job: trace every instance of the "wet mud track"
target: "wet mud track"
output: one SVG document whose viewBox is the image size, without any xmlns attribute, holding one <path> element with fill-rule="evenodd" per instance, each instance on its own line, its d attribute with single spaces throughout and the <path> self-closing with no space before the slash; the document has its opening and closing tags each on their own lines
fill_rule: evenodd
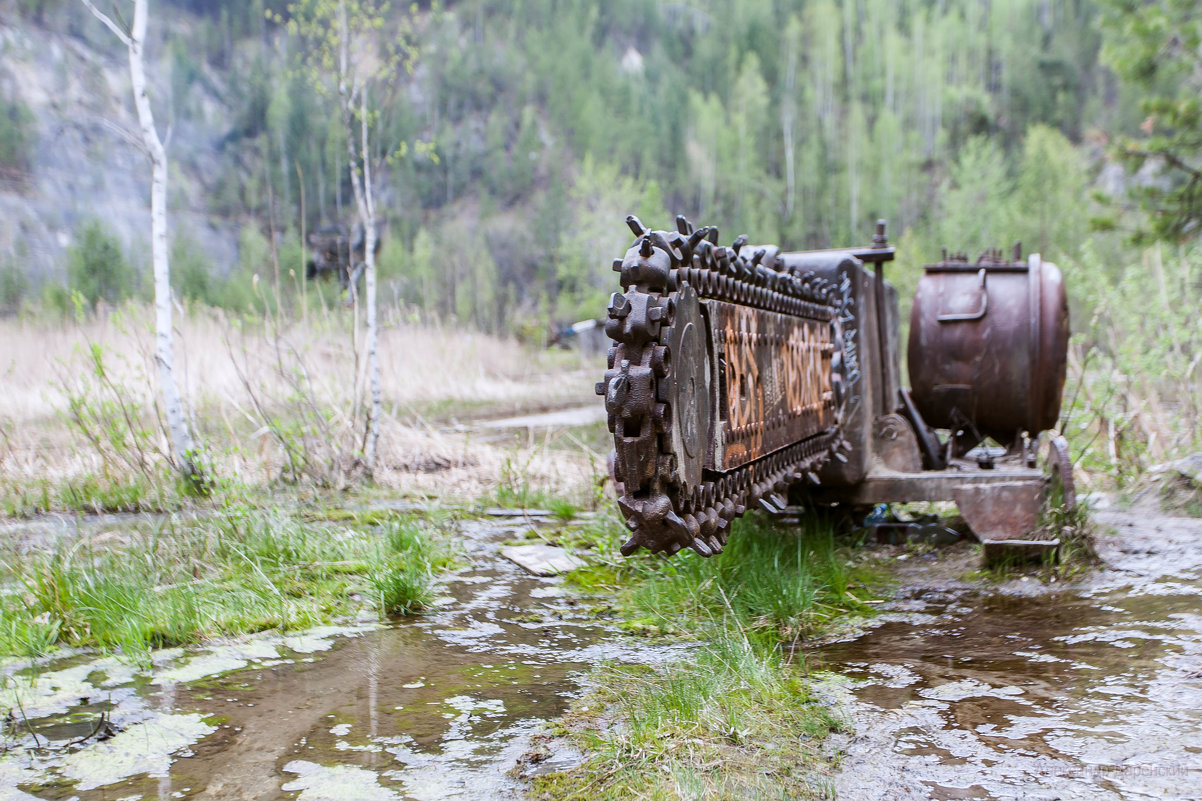
<svg viewBox="0 0 1202 801">
<path fill-rule="evenodd" d="M 850 680 L 839 690 L 857 733 L 847 740 L 837 787 L 839 799 L 1202 799 L 1202 521 L 1113 512 L 1098 514 L 1098 523 L 1114 532 L 1101 535 L 1100 551 L 1108 566 L 1070 586 L 1012 580 L 996 588 L 963 582 L 922 563 L 906 569 L 900 596 L 866 633 L 826 646 L 811 657 Z"/>
<path fill-rule="evenodd" d="M 448 597 L 437 613 L 385 627 L 367 625 L 312 631 L 299 636 L 257 638 L 195 651 L 161 653 L 154 670 L 142 674 L 112 659 L 74 663 L 69 660 L 43 667 L 37 691 L 25 688 L 25 709 L 36 732 L 58 746 L 35 759 L 0 756 L 0 800 L 193 798 L 200 799 L 384 799 L 503 798 L 520 796 L 520 782 L 509 774 L 534 747 L 538 770 L 566 766 L 578 758 L 560 745 L 550 754 L 531 738 L 566 708 L 588 669 L 603 660 L 653 662 L 673 657 L 671 651 L 643 647 L 577 611 L 556 580 L 533 577 L 498 556 L 498 543 L 532 523 L 515 519 L 512 525 L 490 521 L 463 524 L 472 566 L 454 575 L 445 586 Z M 102 712 L 120 733 L 109 740 L 65 749 L 66 742 L 90 733 Z"/>
</svg>

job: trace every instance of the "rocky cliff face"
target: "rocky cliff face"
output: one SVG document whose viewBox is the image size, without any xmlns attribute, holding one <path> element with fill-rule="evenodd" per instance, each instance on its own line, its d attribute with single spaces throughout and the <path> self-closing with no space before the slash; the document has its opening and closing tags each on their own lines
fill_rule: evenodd
<svg viewBox="0 0 1202 801">
<path fill-rule="evenodd" d="M 33 114 L 32 145 L 26 170 L 7 172 L 0 181 L 0 259 L 24 269 L 34 287 L 48 276 L 63 275 L 64 253 L 84 223 L 94 217 L 122 240 L 134 265 L 149 269 L 149 164 L 141 151 L 124 47 L 82 7 L 66 7 L 43 25 L 17 14 L 15 0 L 0 0 L 0 96 L 25 104 Z M 205 248 L 216 272 L 226 272 L 237 260 L 237 223 L 208 213 L 206 199 L 217 177 L 221 139 L 229 128 L 228 111 L 218 94 L 223 84 L 219 77 L 193 83 L 187 98 L 171 97 L 170 64 L 163 46 L 167 23 L 152 11 L 147 70 L 152 86 L 152 101 L 160 133 L 167 142 L 170 164 L 171 234 L 185 234 Z M 178 11 L 171 8 L 172 24 L 183 27 Z"/>
</svg>

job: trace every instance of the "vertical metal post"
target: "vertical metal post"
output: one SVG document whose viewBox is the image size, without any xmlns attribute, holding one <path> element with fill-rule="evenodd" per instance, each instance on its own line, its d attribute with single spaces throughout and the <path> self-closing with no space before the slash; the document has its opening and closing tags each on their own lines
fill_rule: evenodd
<svg viewBox="0 0 1202 801">
<path fill-rule="evenodd" d="M 879 374 L 877 382 L 879 386 L 877 415 L 892 413 L 896 404 L 891 404 L 887 390 L 889 369 L 888 365 L 892 355 L 888 353 L 888 339 L 884 284 L 883 261 L 876 261 L 874 265 L 875 280 L 874 289 L 876 312 L 876 323 L 878 338 L 878 356 Z M 878 218 L 872 244 L 873 249 L 882 249 L 888 247 L 886 231 L 886 221 Z"/>
</svg>

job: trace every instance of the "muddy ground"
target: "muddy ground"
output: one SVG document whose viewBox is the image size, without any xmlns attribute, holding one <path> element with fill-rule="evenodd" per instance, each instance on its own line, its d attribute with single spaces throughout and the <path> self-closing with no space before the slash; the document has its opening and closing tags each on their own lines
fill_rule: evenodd
<svg viewBox="0 0 1202 801">
<path fill-rule="evenodd" d="M 1022 576 L 995 585 L 974 576 L 975 556 L 965 545 L 900 563 L 898 595 L 869 630 L 814 650 L 811 657 L 846 678 L 832 692 L 845 703 L 856 733 L 836 745 L 844 752 L 837 788 L 840 799 L 1196 799 L 1202 796 L 1202 520 L 1168 517 L 1144 507 L 1133 511 L 1101 510 L 1094 515 L 1101 530 L 1097 547 L 1106 567 L 1071 582 L 1046 583 Z"/>
<path fill-rule="evenodd" d="M 655 665 L 685 655 L 688 645 L 652 645 L 594 617 L 554 579 L 532 577 L 499 556 L 500 543 L 539 523 L 534 519 L 499 518 L 463 524 L 471 564 L 448 580 L 446 596 L 434 614 L 382 627 L 371 621 L 294 636 L 262 635 L 194 650 L 159 652 L 151 669 L 140 670 L 114 659 L 77 656 L 39 665 L 10 664 L 0 706 L 17 710 L 7 722 L 0 768 L 0 801 L 180 798 L 411 799 L 521 797 L 521 775 L 573 764 L 578 754 L 541 734 L 580 691 L 590 669 L 605 660 Z M 1084 799 L 1198 798 L 1202 784 L 1202 521 L 1138 510 L 1097 512 L 1105 567 L 1068 583 L 1018 577 L 1000 582 L 979 576 L 976 550 L 966 543 L 923 554 L 884 548 L 898 581 L 897 594 L 867 626 L 804 650 L 810 669 L 829 671 L 825 691 L 855 725 L 830 745 L 843 764 L 835 786 L 841 799 L 997 798 Z"/>
</svg>

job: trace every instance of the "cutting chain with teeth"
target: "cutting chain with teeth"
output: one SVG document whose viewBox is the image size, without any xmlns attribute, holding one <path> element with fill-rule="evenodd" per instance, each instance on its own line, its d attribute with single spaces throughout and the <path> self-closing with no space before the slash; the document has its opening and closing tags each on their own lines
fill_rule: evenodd
<svg viewBox="0 0 1202 801">
<path fill-rule="evenodd" d="M 842 399 L 840 335 L 835 285 L 787 266 L 776 248 L 750 248 L 742 235 L 729 247 L 719 246 L 717 228 L 696 228 L 679 216 L 676 231 L 648 231 L 635 216 L 626 220 L 636 238 L 624 258 L 613 260 L 624 292 L 612 295 L 605 332 L 613 341 L 604 380 L 596 385 L 597 394 L 603 395 L 614 440 L 613 471 L 619 494 L 618 504 L 633 535 L 621 548 L 627 556 L 642 547 L 672 555 L 687 547 L 706 557 L 723 551 L 731 522 L 755 504 L 781 506 L 778 494 L 797 481 L 818 482 L 816 470 L 847 446 L 838 433 Z"/>
</svg>

